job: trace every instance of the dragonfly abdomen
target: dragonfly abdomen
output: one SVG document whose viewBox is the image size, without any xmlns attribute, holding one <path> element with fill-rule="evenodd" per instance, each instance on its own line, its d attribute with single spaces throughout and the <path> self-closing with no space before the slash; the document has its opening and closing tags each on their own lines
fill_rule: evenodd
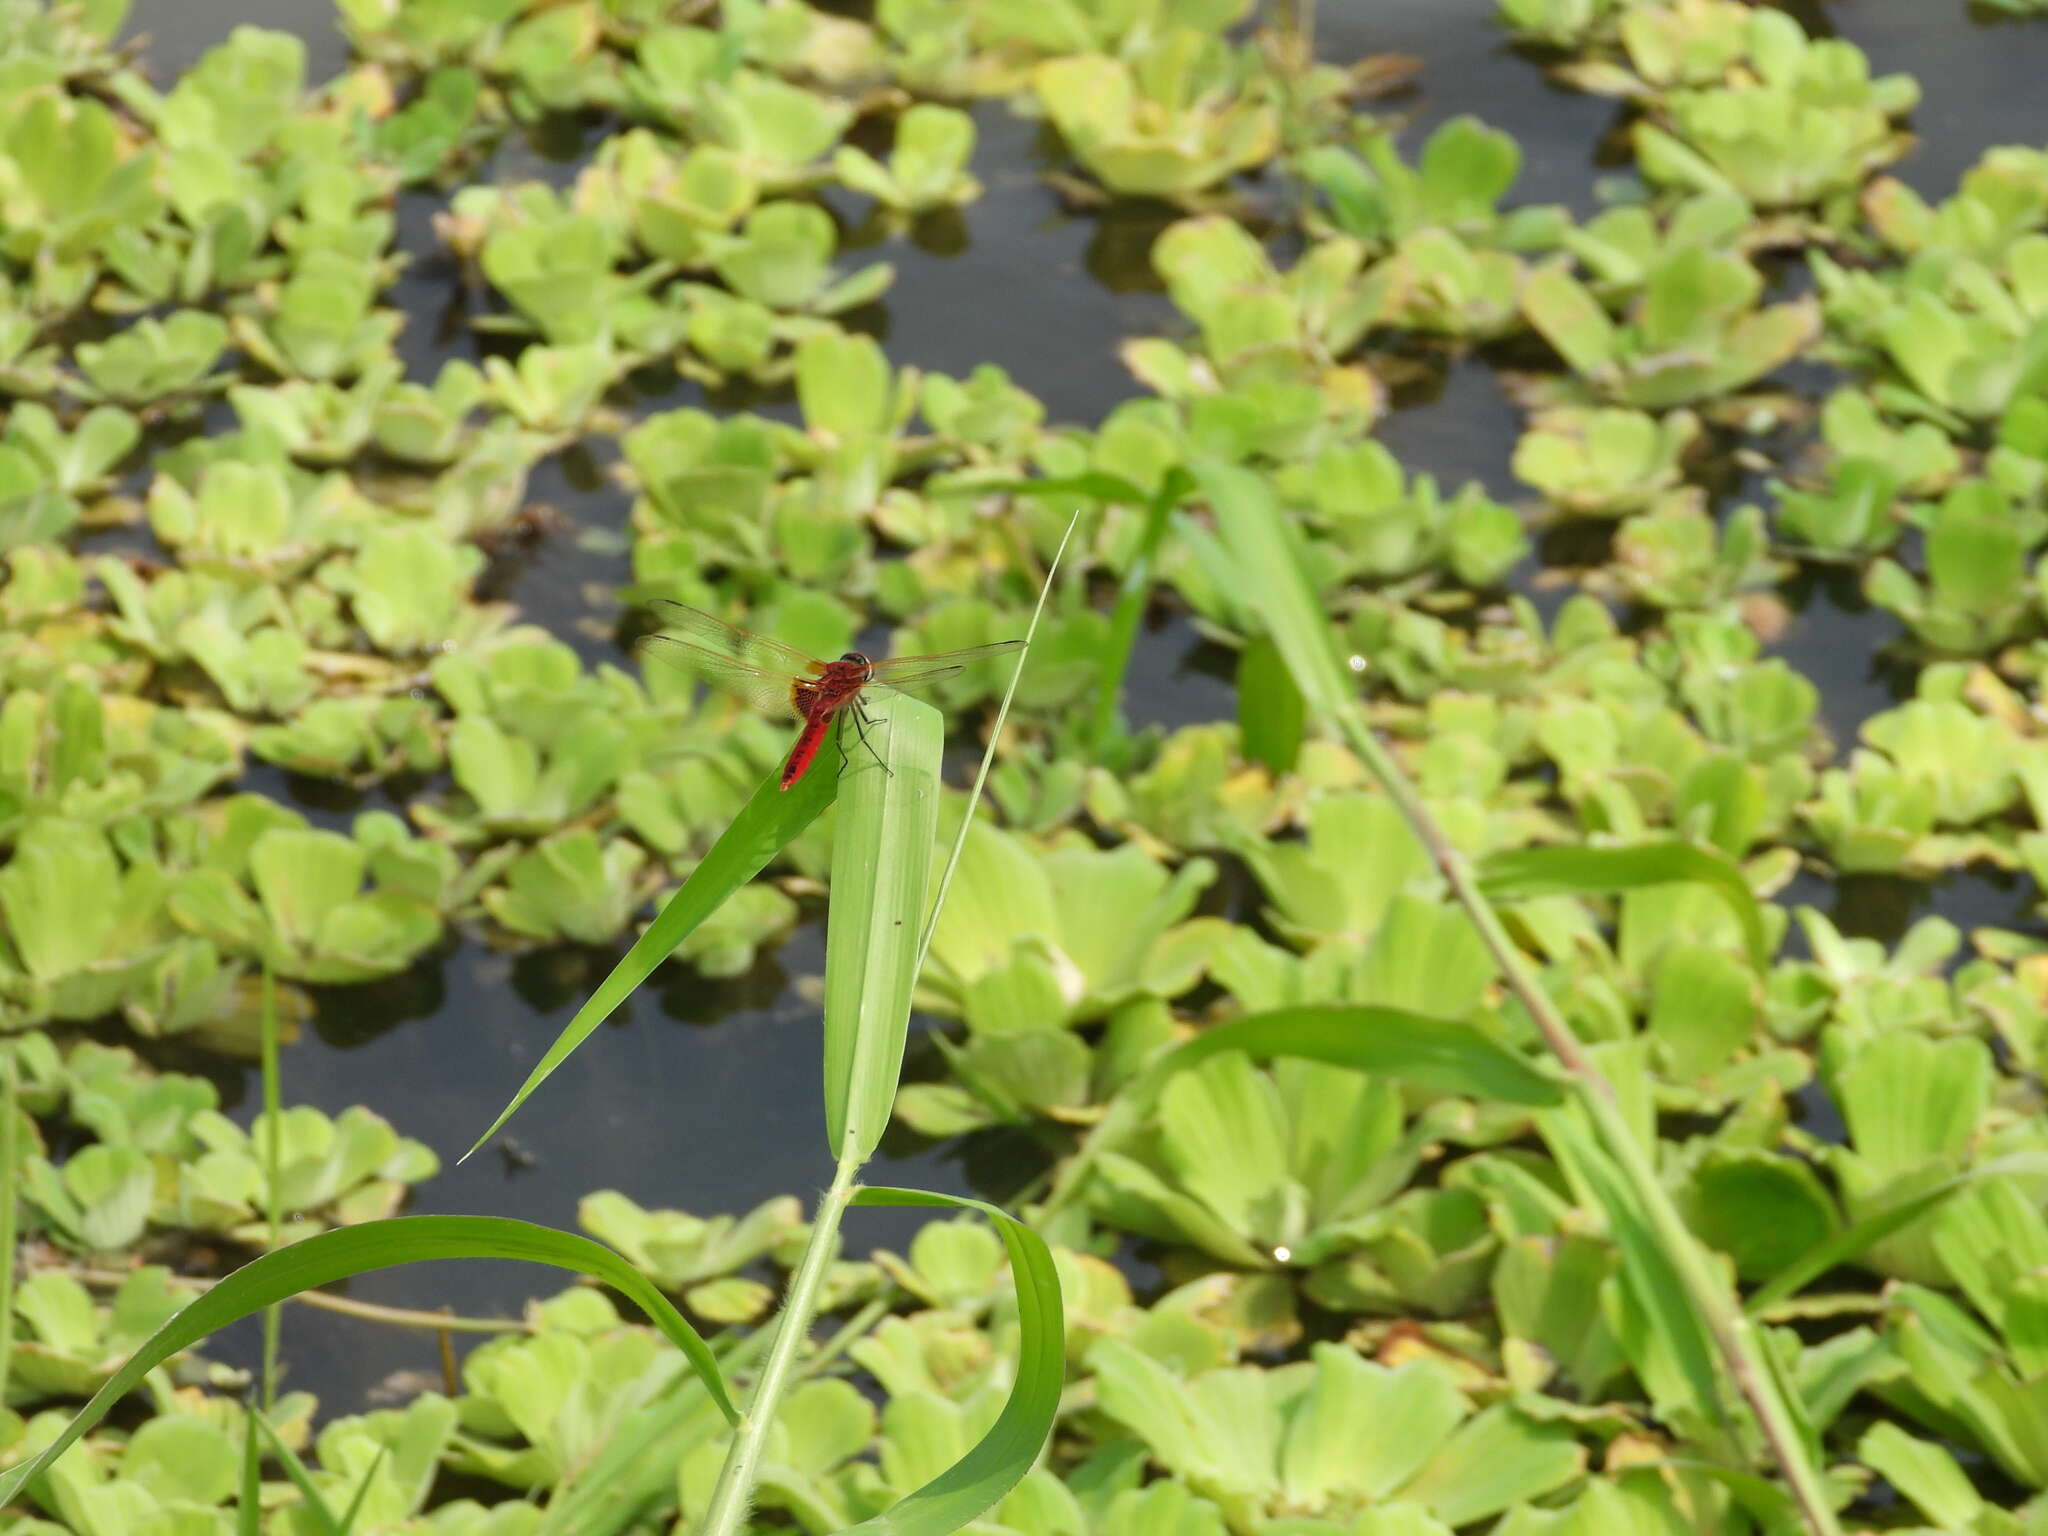
<svg viewBox="0 0 2048 1536">
<path fill-rule="evenodd" d="M 831 727 L 836 714 L 834 710 L 814 707 L 813 712 L 809 714 L 785 765 L 779 787 L 786 792 L 804 775 L 816 757 L 824 739 Z"/>
</svg>

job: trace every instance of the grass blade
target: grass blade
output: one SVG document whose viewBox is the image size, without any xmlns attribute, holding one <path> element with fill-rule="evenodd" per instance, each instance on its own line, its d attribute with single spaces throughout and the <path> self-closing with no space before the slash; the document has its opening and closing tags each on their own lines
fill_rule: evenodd
<svg viewBox="0 0 2048 1536">
<path fill-rule="evenodd" d="M 1737 863 L 1718 850 L 1675 841 L 1619 847 L 1548 846 L 1507 851 L 1487 858 L 1478 870 L 1481 889 L 1490 900 L 1501 901 L 1548 895 L 1605 895 L 1653 885 L 1695 882 L 1707 885 L 1723 896 L 1742 930 L 1752 965 L 1761 970 L 1769 964 L 1769 946 L 1762 910 Z"/>
<path fill-rule="evenodd" d="M 1240 1050 L 1258 1061 L 1294 1055 L 1395 1078 L 1445 1093 L 1538 1108 L 1561 1104 L 1565 1090 L 1554 1076 L 1467 1024 L 1385 1007 L 1332 1005 L 1287 1008 L 1244 1017 L 1206 1031 L 1160 1057 L 1120 1091 L 1079 1152 L 1062 1165 L 1039 1219 L 1063 1207 L 1080 1187 L 1097 1159 L 1140 1130 L 1168 1079 L 1221 1051 Z"/>
<path fill-rule="evenodd" d="M 835 828 L 823 1009 L 825 1111 L 831 1154 L 863 1162 L 871 1155 L 888 1123 L 902 1064 L 913 984 L 919 963 L 918 926 L 925 909 L 935 835 L 945 725 L 940 711 L 919 700 L 895 693 L 866 706 L 871 720 L 864 733 L 882 765 L 851 739 Z"/>
<path fill-rule="evenodd" d="M 263 1411 L 252 1409 L 248 1415 L 250 1431 L 249 1444 L 254 1447 L 258 1428 L 304 1502 L 303 1507 L 320 1536 L 347 1536 L 353 1521 L 345 1523 L 335 1515 L 322 1496 L 303 1462 L 279 1436 Z M 388 1449 L 381 1446 L 370 1467 L 364 1472 L 358 1488 L 357 1502 L 367 1489 Z"/>
<path fill-rule="evenodd" d="M 1249 763 L 1258 763 L 1277 775 L 1292 772 L 1298 761 L 1306 724 L 1304 700 L 1276 646 L 1268 635 L 1251 636 L 1240 654 L 1236 680 L 1240 755 Z"/>
<path fill-rule="evenodd" d="M 2010 1175 L 2048 1176 L 2048 1152 L 2023 1152 L 2001 1157 L 1964 1172 L 1902 1200 L 1840 1230 L 1807 1251 L 1752 1294 L 1745 1309 L 1755 1317 L 1793 1296 L 1825 1272 L 1851 1261 L 1868 1248 L 1917 1221 L 1956 1194 L 1987 1178 Z"/>
<path fill-rule="evenodd" d="M 459 1161 L 465 1160 L 490 1140 L 557 1067 L 727 898 L 750 880 L 829 805 L 838 791 L 838 778 L 831 771 L 813 770 L 786 792 L 779 788 L 779 764 L 762 782 L 749 801 L 646 930 L 588 998 L 496 1118 Z"/>
<path fill-rule="evenodd" d="M 1247 1016 L 1205 1031 L 1154 1062 L 1127 1091 L 1144 1111 L 1168 1077 L 1222 1051 L 1238 1050 L 1260 1060 L 1281 1056 L 1305 1057 L 1397 1079 L 1445 1093 L 1533 1107 L 1553 1106 L 1563 1101 L 1564 1090 L 1552 1075 L 1473 1026 L 1388 1007 L 1331 1005 L 1288 1008 Z"/>
<path fill-rule="evenodd" d="M 259 1414 L 251 1407 L 245 1414 L 244 1433 L 236 1509 L 235 1528 L 237 1536 L 261 1536 L 261 1458 L 255 1426 Z M 321 1524 L 318 1536 L 338 1536 Z"/>
<path fill-rule="evenodd" d="M 1670 1350 L 1693 1397 L 1691 1407 L 1703 1422 L 1723 1422 L 1725 1417 L 1716 1374 L 1714 1346 L 1689 1302 L 1687 1288 L 1625 1175 L 1574 1114 L 1566 1110 L 1545 1118 L 1539 1129 L 1562 1171 L 1603 1210 L 1622 1260 L 1622 1275 L 1637 1303 Z"/>
<path fill-rule="evenodd" d="M 1008 684 L 1004 692 L 976 778 L 972 786 L 920 940 L 917 971 L 921 975 L 946 899 L 989 774 L 995 751 L 1064 553 L 1078 524 L 1080 513 L 1078 509 L 1071 517 L 1048 568 Z"/>
<path fill-rule="evenodd" d="M 852 1205 L 950 1207 L 981 1212 L 994 1222 L 1008 1255 L 1016 1291 L 1020 1331 L 1020 1354 L 1009 1398 L 989 1431 L 955 1465 L 881 1514 L 852 1528 L 842 1536 L 948 1536 L 992 1508 L 1031 1468 L 1054 1427 L 1063 1389 L 1065 1338 L 1061 1291 L 1051 1252 L 1040 1237 L 998 1208 L 978 1200 L 909 1189 L 866 1187 L 854 1192 Z"/>
<path fill-rule="evenodd" d="M 282 1177 L 281 1173 L 283 1118 L 275 973 L 267 958 L 262 969 L 260 1034 L 261 1052 L 261 1079 L 265 1121 L 263 1155 L 264 1209 L 268 1248 L 278 1248 L 282 1229 Z M 264 1411 L 274 1408 L 283 1317 L 281 1307 L 271 1307 L 262 1319 L 261 1402 Z"/>
<path fill-rule="evenodd" d="M 1195 480 L 1211 507 L 1222 539 L 1242 577 L 1241 599 L 1260 619 L 1286 662 L 1312 716 L 1334 717 L 1351 702 L 1353 687 L 1332 643 L 1331 625 L 1306 578 L 1297 542 L 1269 487 L 1257 474 L 1237 466 L 1211 462 L 1195 465 Z"/>
<path fill-rule="evenodd" d="M 1716 1356 L 1749 1406 L 1811 1533 L 1832 1536 L 1841 1529 L 1802 1425 L 1778 1389 L 1760 1340 L 1721 1271 L 1710 1262 L 1662 1184 L 1653 1161 L 1635 1140 L 1609 1083 L 1589 1057 L 1440 822 L 1370 728 L 1306 574 L 1297 538 L 1274 492 L 1260 476 L 1235 466 L 1205 461 L 1194 470 L 1235 568 L 1237 597 L 1271 636 L 1312 713 L 1333 723 L 1399 809 L 1467 913 L 1504 980 L 1573 1082 L 1575 1103 L 1591 1128 L 1590 1136 L 1561 1112 L 1551 1117 L 1579 1155 L 1580 1187 L 1597 1197 L 1634 1255 L 1632 1294 L 1650 1277 L 1673 1290 L 1642 1298 L 1650 1315 L 1674 1330 L 1669 1346 L 1682 1358 L 1689 1390 L 1714 1402 L 1710 1382 L 1699 1392 L 1700 1338 L 1710 1339 L 1709 1376 Z"/>
<path fill-rule="evenodd" d="M 612 1250 L 578 1235 L 507 1218 L 479 1216 L 417 1216 L 370 1222 L 322 1233 L 253 1260 L 220 1281 L 163 1324 L 90 1399 L 52 1443 L 30 1461 L 0 1474 L 0 1507 L 12 1501 L 27 1484 L 98 1422 L 155 1367 L 225 1326 L 288 1297 L 354 1275 L 407 1263 L 452 1258 L 507 1258 L 542 1263 L 591 1276 L 624 1293 L 683 1352 L 730 1424 L 738 1418 L 715 1357 L 693 1328 L 650 1281 Z"/>
</svg>

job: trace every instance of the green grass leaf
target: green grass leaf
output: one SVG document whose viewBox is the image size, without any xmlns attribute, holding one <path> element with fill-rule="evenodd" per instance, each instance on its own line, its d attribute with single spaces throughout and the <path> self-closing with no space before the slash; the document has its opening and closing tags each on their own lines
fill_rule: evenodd
<svg viewBox="0 0 2048 1536">
<path fill-rule="evenodd" d="M 1154 1062 L 1125 1092 L 1145 1107 L 1168 1077 L 1222 1051 L 1240 1051 L 1257 1060 L 1294 1055 L 1391 1077 L 1448 1094 L 1539 1108 L 1562 1103 L 1565 1090 L 1551 1073 L 1468 1024 L 1430 1017 L 1400 1009 L 1374 1006 L 1309 1005 L 1247 1016 L 1203 1032 Z"/>
<path fill-rule="evenodd" d="M 757 874 L 834 800 L 840 781 L 824 758 L 832 749 L 828 741 L 819 764 L 787 792 L 779 789 L 780 765 L 773 769 L 692 873 L 569 1022 L 502 1111 L 462 1157 L 466 1159 L 491 1139 L 562 1062 L 719 906 Z"/>
<path fill-rule="evenodd" d="M 1760 971 L 1768 965 L 1769 947 L 1762 911 L 1739 866 L 1722 852 L 1687 843 L 1662 842 L 1613 848 L 1554 846 L 1507 851 L 1486 859 L 1478 871 L 1483 893 L 1492 901 L 1506 901 L 1548 895 L 1604 895 L 1654 885 L 1691 882 L 1706 884 L 1723 896 L 1741 928 L 1751 963 Z"/>
<path fill-rule="evenodd" d="M 848 739 L 849 755 L 835 827 L 823 1013 L 825 1110 L 829 1146 L 833 1156 L 867 1160 L 889 1122 L 900 1074 L 935 840 L 944 722 L 939 711 L 919 700 L 892 693 L 868 703 L 867 747 Z"/>
<path fill-rule="evenodd" d="M 1958 1193 L 1987 1178 L 2010 1175 L 2038 1177 L 2048 1174 L 2048 1152 L 2021 1152 L 1992 1160 L 1934 1185 L 1862 1219 L 1821 1241 L 1752 1293 L 1745 1308 L 1754 1317 L 1790 1298 L 1827 1271 L 1855 1260 L 1863 1251 L 1915 1222 Z"/>
<path fill-rule="evenodd" d="M 1220 534 L 1241 579 L 1235 596 L 1262 620 L 1312 714 L 1323 717 L 1336 715 L 1351 701 L 1354 690 L 1348 670 L 1339 659 L 1332 638 L 1332 625 L 1306 578 L 1296 536 L 1266 480 L 1250 470 L 1216 462 L 1202 462 L 1193 466 L 1195 481 L 1211 507 Z"/>
<path fill-rule="evenodd" d="M 1041 1216 L 1061 1208 L 1083 1185 L 1098 1156 L 1119 1146 L 1143 1127 L 1168 1079 L 1220 1052 L 1239 1051 L 1256 1060 L 1297 1056 L 1397 1078 L 1426 1088 L 1487 1101 L 1547 1108 L 1563 1103 L 1566 1090 L 1551 1071 L 1505 1047 L 1468 1024 L 1380 1006 L 1307 1005 L 1247 1016 L 1205 1031 L 1155 1060 L 1119 1092 L 1079 1154 L 1062 1166 Z"/>
<path fill-rule="evenodd" d="M 1051 1432 L 1058 1412 L 1064 1380 L 1065 1336 L 1060 1284 L 1050 1250 L 1036 1234 L 993 1205 L 971 1199 L 909 1189 L 866 1187 L 855 1192 L 851 1204 L 869 1206 L 951 1207 L 982 1212 L 993 1221 L 1006 1249 L 1016 1290 L 1021 1349 L 1009 1398 L 989 1431 L 952 1467 L 881 1514 L 854 1527 L 841 1536 L 947 1536 L 983 1514 L 1005 1496 L 1030 1469 Z"/>
<path fill-rule="evenodd" d="M 254 1431 L 258 1430 L 303 1501 L 303 1507 L 319 1536 L 347 1536 L 353 1525 L 355 1514 L 389 1448 L 382 1446 L 359 1480 L 357 1492 L 351 1503 L 351 1512 L 346 1519 L 338 1518 L 326 1503 L 304 1462 L 278 1434 L 263 1411 L 253 1410 L 248 1415 L 249 1445 L 254 1448 L 258 1438 Z"/>
<path fill-rule="evenodd" d="M 1240 654 L 1236 682 L 1240 753 L 1248 763 L 1259 763 L 1277 775 L 1292 772 L 1298 760 L 1305 727 L 1304 700 L 1289 668 L 1270 635 L 1253 636 Z"/>
<path fill-rule="evenodd" d="M 1538 1128 L 1563 1172 L 1603 1210 L 1622 1259 L 1622 1275 L 1634 1299 L 1670 1353 L 1692 1397 L 1688 1407 L 1704 1423 L 1719 1423 L 1726 1419 L 1717 1381 L 1717 1351 L 1691 1301 L 1688 1287 L 1658 1237 L 1655 1224 L 1624 1173 L 1583 1124 L 1575 1108 L 1544 1117 Z"/>
<path fill-rule="evenodd" d="M 460 1258 L 506 1258 L 547 1264 L 600 1279 L 634 1301 L 684 1354 L 730 1424 L 738 1419 L 717 1361 L 704 1341 L 650 1281 L 612 1250 L 581 1236 L 507 1218 L 480 1216 L 417 1216 L 370 1222 L 322 1233 L 260 1257 L 228 1275 L 163 1324 L 93 1396 L 52 1443 L 31 1460 L 0 1475 L 0 1506 L 12 1501 L 23 1487 L 104 1417 L 108 1410 L 164 1361 L 229 1324 L 297 1294 L 350 1276 L 407 1263 Z"/>
</svg>

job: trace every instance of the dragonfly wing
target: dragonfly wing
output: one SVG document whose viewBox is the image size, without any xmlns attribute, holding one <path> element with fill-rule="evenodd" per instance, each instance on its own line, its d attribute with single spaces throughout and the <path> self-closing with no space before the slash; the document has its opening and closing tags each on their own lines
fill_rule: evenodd
<svg viewBox="0 0 2048 1536">
<path fill-rule="evenodd" d="M 781 675 L 788 679 L 813 675 L 823 671 L 822 664 L 791 645 L 740 629 L 700 609 L 668 600 L 657 600 L 649 605 L 665 633 L 682 644 L 722 655 L 756 669 Z"/>
<path fill-rule="evenodd" d="M 913 687 L 956 675 L 977 662 L 1012 653 L 1022 645 L 1022 640 L 1009 640 L 944 652 L 892 658 L 872 664 L 869 675 L 870 682 L 898 688 Z"/>
<path fill-rule="evenodd" d="M 961 674 L 966 668 L 962 665 L 948 665 L 930 669 L 910 676 L 894 675 L 870 680 L 863 689 L 912 693 L 920 692 L 945 679 Z"/>
<path fill-rule="evenodd" d="M 635 652 L 645 661 L 656 661 L 681 670 L 706 683 L 727 692 L 769 713 L 791 716 L 798 714 L 791 695 L 796 679 L 668 635 L 652 635 L 639 642 Z"/>
</svg>

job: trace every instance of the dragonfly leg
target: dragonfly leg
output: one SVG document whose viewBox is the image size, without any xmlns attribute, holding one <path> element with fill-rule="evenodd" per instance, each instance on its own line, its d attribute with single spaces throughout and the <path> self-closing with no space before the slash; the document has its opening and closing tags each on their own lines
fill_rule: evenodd
<svg viewBox="0 0 2048 1536">
<path fill-rule="evenodd" d="M 887 775 L 893 776 L 893 773 L 875 750 L 868 737 L 868 729 L 872 722 L 858 696 L 855 696 L 849 712 L 853 717 L 860 743 L 870 754 Z M 844 756 L 844 747 L 842 743 L 842 756 Z"/>
</svg>

